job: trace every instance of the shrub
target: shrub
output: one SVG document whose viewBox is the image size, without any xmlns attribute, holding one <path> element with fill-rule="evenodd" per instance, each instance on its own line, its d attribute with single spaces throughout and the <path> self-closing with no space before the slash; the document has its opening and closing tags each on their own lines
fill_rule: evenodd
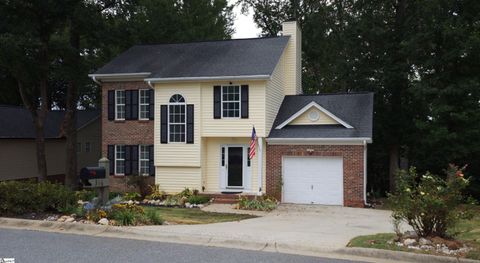
<svg viewBox="0 0 480 263">
<path fill-rule="evenodd" d="M 146 217 L 149 223 L 155 225 L 162 225 L 164 222 L 163 218 L 160 215 L 159 211 L 152 209 L 150 209 L 146 211 Z"/>
<path fill-rule="evenodd" d="M 275 198 L 271 197 L 266 197 L 263 196 L 259 197 L 254 197 L 256 198 L 250 200 L 246 197 L 240 197 L 237 205 L 239 209 L 250 210 L 269 211 L 274 210 L 277 206 L 278 202 Z"/>
<path fill-rule="evenodd" d="M 48 182 L 38 182 L 30 180 L 28 181 L 10 181 L 0 182 L 0 214 L 22 214 L 30 212 L 42 212 L 51 211 L 60 212 L 76 205 L 77 200 L 74 192 L 62 185 Z"/>
<path fill-rule="evenodd" d="M 146 199 L 155 200 L 164 200 L 166 197 L 167 196 L 165 192 L 164 191 L 160 191 L 159 186 L 160 185 L 152 185 L 148 187 L 150 187 L 150 191 L 152 193 L 148 195 L 147 194 Z"/>
<path fill-rule="evenodd" d="M 171 196 L 167 196 L 167 198 L 165 200 L 165 205 L 168 206 L 176 206 L 180 205 L 180 201 L 181 197 L 177 195 L 169 195 Z"/>
<path fill-rule="evenodd" d="M 143 223 L 146 221 L 145 212 L 143 208 L 139 206 L 135 205 L 125 204 L 113 204 L 111 210 L 107 214 L 107 218 L 113 219 L 120 225 L 135 225 Z"/>
<path fill-rule="evenodd" d="M 84 190 L 77 191 L 76 190 L 75 195 L 77 199 L 78 200 L 87 201 L 91 201 L 93 198 L 97 196 L 95 191 L 91 190 L 87 190 L 83 189 Z"/>
<path fill-rule="evenodd" d="M 140 193 L 134 192 L 125 192 L 123 196 L 123 200 L 127 201 L 132 200 L 138 200 L 136 201 L 140 200 L 141 196 Z"/>
<path fill-rule="evenodd" d="M 210 197 L 209 196 L 193 195 L 187 199 L 187 201 L 188 203 L 193 204 L 202 204 L 206 203 L 210 201 Z"/>
<path fill-rule="evenodd" d="M 398 173 L 397 180 L 397 188 L 396 192 L 388 196 L 393 212 L 392 217 L 397 220 L 403 220 L 409 224 L 419 236 L 423 237 L 436 236 L 445 237 L 448 229 L 454 227 L 459 220 L 470 216 L 459 206 L 468 199 L 463 196 L 462 192 L 468 185 L 469 181 L 463 177 L 463 171 L 466 167 L 460 168 L 454 165 L 450 165 L 446 171 L 446 180 L 439 177 L 428 172 L 422 176 L 418 176 L 414 166 L 407 171 L 402 170 Z"/>
<path fill-rule="evenodd" d="M 185 188 L 183 191 L 178 194 L 180 197 L 184 197 L 188 198 L 193 195 L 193 193 L 189 188 Z"/>
</svg>

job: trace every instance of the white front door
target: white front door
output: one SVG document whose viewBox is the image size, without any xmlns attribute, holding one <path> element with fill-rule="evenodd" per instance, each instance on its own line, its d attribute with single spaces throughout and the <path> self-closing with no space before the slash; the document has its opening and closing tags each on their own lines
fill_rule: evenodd
<svg viewBox="0 0 480 263">
<path fill-rule="evenodd" d="M 311 204 L 338 205 L 343 205 L 343 159 L 340 157 L 283 157 L 283 201 L 286 203 Z"/>
</svg>

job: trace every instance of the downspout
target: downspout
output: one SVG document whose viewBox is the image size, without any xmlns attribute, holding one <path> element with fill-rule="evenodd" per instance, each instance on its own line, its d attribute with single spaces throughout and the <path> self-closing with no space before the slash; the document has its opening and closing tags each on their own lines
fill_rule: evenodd
<svg viewBox="0 0 480 263">
<path fill-rule="evenodd" d="M 154 88 L 154 86 L 153 86 L 151 81 L 149 79 L 147 82 L 148 86 L 150 86 L 153 90 Z"/>
<path fill-rule="evenodd" d="M 364 152 L 364 159 L 363 157 L 364 165 L 364 172 L 363 170 L 364 178 L 363 186 L 364 194 L 364 205 L 367 207 L 371 206 L 370 205 L 367 201 L 367 144 L 366 140 L 363 140 Z"/>
<path fill-rule="evenodd" d="M 101 85 L 101 82 L 96 79 L 96 76 L 91 76 L 92 79 L 96 84 Z"/>
<path fill-rule="evenodd" d="M 261 196 L 262 195 L 263 177 L 263 139 L 262 137 L 258 137 L 258 179 L 258 191 L 257 195 Z"/>
</svg>

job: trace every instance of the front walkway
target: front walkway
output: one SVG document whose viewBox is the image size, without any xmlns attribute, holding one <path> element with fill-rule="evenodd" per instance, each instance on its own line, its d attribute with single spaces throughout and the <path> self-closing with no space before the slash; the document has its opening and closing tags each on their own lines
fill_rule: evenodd
<svg viewBox="0 0 480 263">
<path fill-rule="evenodd" d="M 356 236 L 387 232 L 393 232 L 390 216 L 391 211 L 356 208 L 311 205 L 281 205 L 278 209 L 262 217 L 240 221 L 205 225 L 178 225 L 133 227 L 128 230 L 137 234 L 151 236 L 181 236 L 191 239 L 197 237 L 202 240 L 206 238 L 218 242 L 243 242 L 242 245 L 248 245 L 248 243 L 263 243 L 267 246 L 271 245 L 275 246 L 280 245 L 285 248 L 297 249 L 299 246 L 326 252 L 334 251 L 345 247 L 349 240 Z M 217 212 L 229 212 L 225 206 L 223 211 L 217 206 Z"/>
</svg>

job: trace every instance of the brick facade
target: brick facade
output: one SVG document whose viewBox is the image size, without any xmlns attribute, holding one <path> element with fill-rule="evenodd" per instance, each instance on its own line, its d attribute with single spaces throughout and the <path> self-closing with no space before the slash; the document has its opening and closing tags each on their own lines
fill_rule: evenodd
<svg viewBox="0 0 480 263">
<path fill-rule="evenodd" d="M 154 120 L 126 120 L 122 121 L 108 120 L 108 90 L 113 90 L 122 89 L 124 90 L 151 89 L 144 81 L 137 81 L 135 82 L 106 82 L 102 84 L 102 156 L 107 158 L 108 145 L 116 145 L 120 144 L 125 145 L 154 145 Z M 121 176 L 110 176 L 110 191 L 121 192 L 130 191 L 125 182 L 126 180 Z M 152 181 L 154 179 L 152 175 Z"/>
<path fill-rule="evenodd" d="M 357 207 L 364 207 L 364 191 L 363 187 L 364 181 L 364 150 L 363 145 L 267 145 L 266 175 L 266 193 L 275 197 L 281 201 L 282 185 L 282 156 L 343 156 L 344 176 L 343 180 L 344 190 L 344 206 Z"/>
</svg>

